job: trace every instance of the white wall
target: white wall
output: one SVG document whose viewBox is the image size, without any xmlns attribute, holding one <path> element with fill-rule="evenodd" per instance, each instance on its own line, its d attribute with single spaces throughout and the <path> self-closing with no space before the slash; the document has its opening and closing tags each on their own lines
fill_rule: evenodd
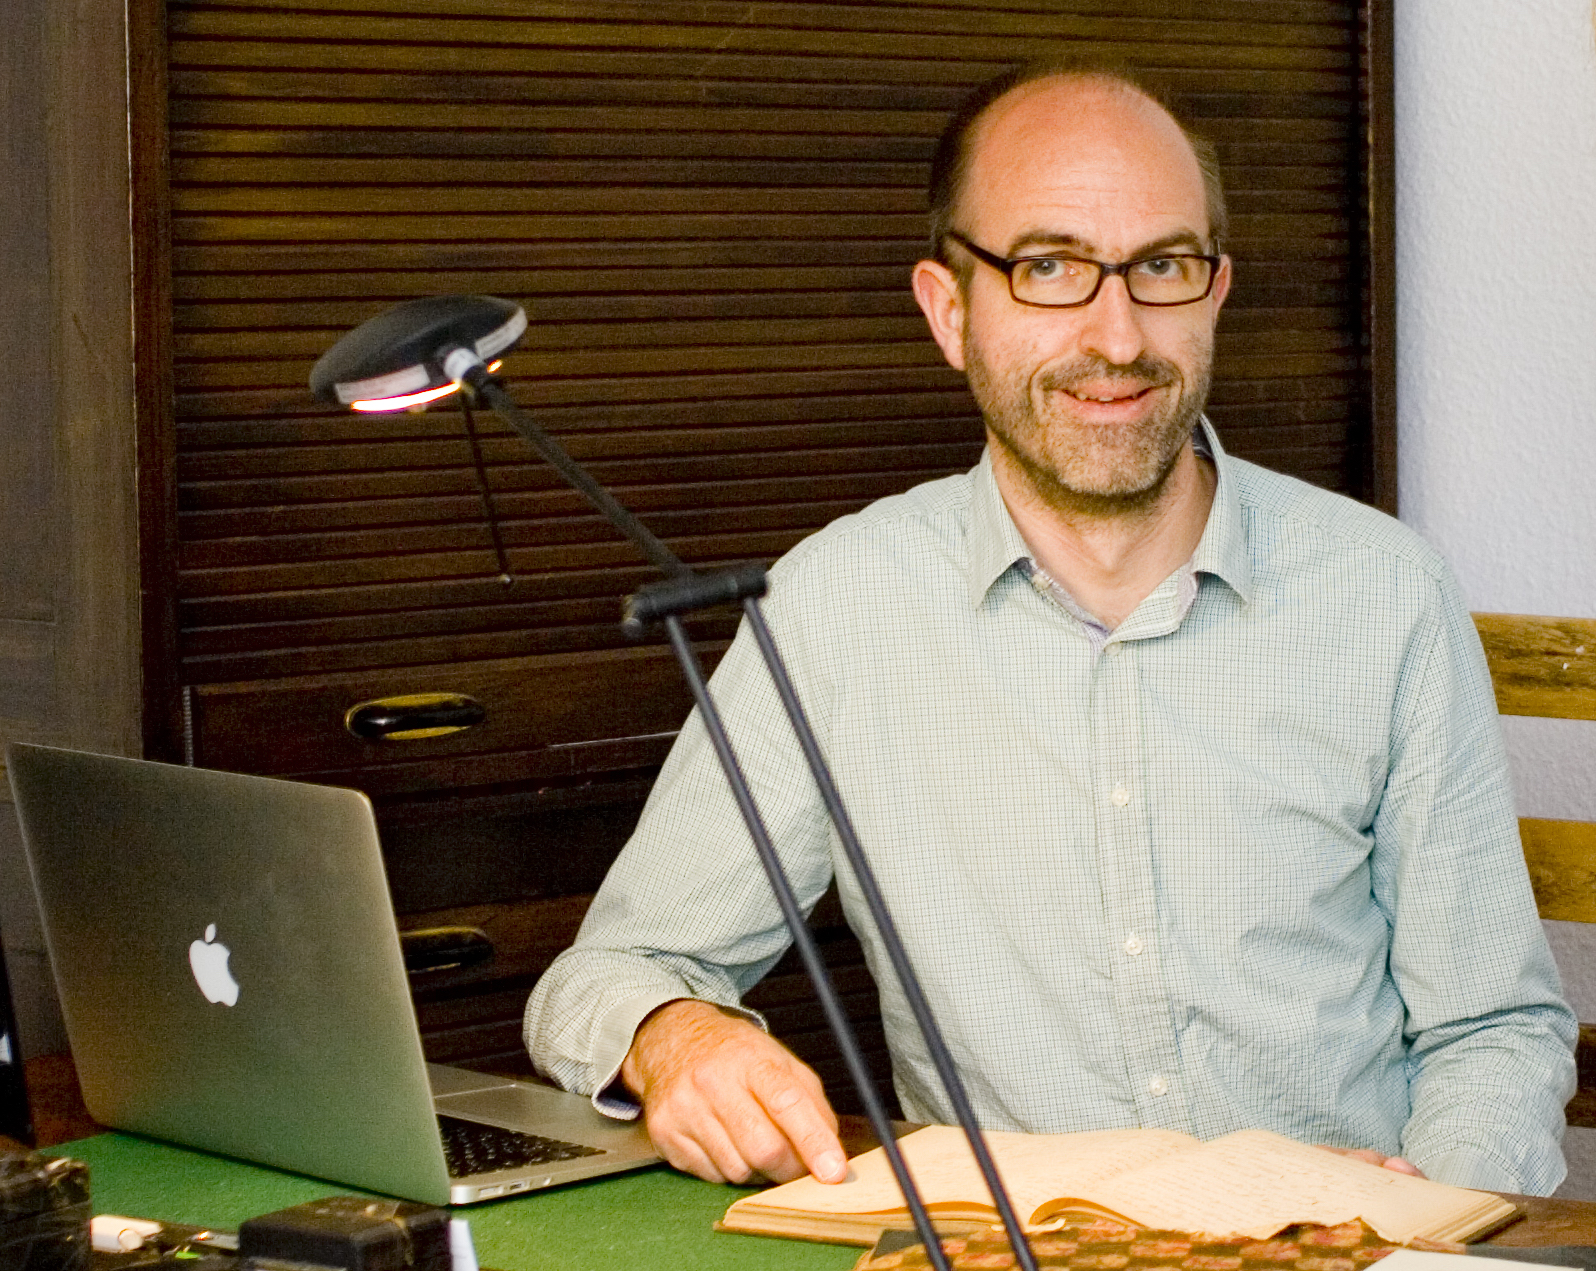
<svg viewBox="0 0 1596 1271">
<path fill-rule="evenodd" d="M 1400 0 L 1396 4 L 1399 494 L 1401 517 L 1447 554 L 1473 610 L 1596 617 L 1596 33 L 1593 0 Z M 1521 815 L 1596 820 L 1596 722 L 1504 718 Z M 1582 1020 L 1596 1021 L 1596 933 L 1578 924 L 1550 923 L 1548 929 L 1571 1002 Z M 1569 1134 L 1570 1180 L 1561 1194 L 1596 1198 L 1596 1130 Z"/>
<path fill-rule="evenodd" d="M 1596 618 L 1596 37 L 1591 0 L 1404 0 L 1396 5 L 1399 349 L 1399 494 L 1402 517 L 1449 556 L 1473 609 Z M 1596 818 L 1596 724 L 1507 720 L 1525 815 Z"/>
</svg>

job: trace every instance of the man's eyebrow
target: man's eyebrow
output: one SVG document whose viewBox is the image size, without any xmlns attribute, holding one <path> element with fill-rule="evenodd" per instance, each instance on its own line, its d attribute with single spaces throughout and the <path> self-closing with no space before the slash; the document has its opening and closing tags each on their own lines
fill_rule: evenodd
<svg viewBox="0 0 1596 1271">
<path fill-rule="evenodd" d="M 1052 251 L 1063 251 L 1095 259 L 1095 251 L 1089 242 L 1073 234 L 1032 231 L 1024 234 L 1011 245 L 1007 254 L 1010 259 L 1024 255 Z M 1125 259 L 1139 259 L 1177 248 L 1191 251 L 1197 254 L 1206 254 L 1208 245 L 1191 230 L 1180 230 L 1139 246 Z"/>
</svg>

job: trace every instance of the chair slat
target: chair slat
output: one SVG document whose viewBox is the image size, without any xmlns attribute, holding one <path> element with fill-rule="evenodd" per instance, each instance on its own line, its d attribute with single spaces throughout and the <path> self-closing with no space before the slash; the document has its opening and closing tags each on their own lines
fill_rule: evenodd
<svg viewBox="0 0 1596 1271">
<path fill-rule="evenodd" d="M 1520 820 L 1521 836 L 1531 880 L 1541 918 L 1582 922 L 1596 922 L 1596 823 L 1525 818 Z"/>
<path fill-rule="evenodd" d="M 1474 618 L 1486 653 L 1501 714 L 1556 718 L 1596 720 L 1596 620 L 1522 615 L 1475 613 Z"/>
</svg>

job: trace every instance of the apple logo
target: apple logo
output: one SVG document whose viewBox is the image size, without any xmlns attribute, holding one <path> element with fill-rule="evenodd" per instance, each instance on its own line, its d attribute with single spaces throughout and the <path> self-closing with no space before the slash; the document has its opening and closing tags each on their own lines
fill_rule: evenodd
<svg viewBox="0 0 1596 1271">
<path fill-rule="evenodd" d="M 216 927 L 213 922 L 206 927 L 203 940 L 194 940 L 189 947 L 189 959 L 194 979 L 208 1001 L 232 1006 L 238 1001 L 239 985 L 230 972 L 228 965 L 231 950 L 223 944 L 215 943 Z"/>
</svg>

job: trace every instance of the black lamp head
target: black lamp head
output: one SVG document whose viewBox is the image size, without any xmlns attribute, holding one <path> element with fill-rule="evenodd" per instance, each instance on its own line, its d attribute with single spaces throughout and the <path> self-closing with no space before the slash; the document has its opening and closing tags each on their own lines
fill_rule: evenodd
<svg viewBox="0 0 1596 1271">
<path fill-rule="evenodd" d="M 489 296 L 432 296 L 404 302 L 358 326 L 319 358 L 310 376 L 310 390 L 319 400 L 364 411 L 398 410 L 443 396 L 459 387 L 442 365 L 442 356 L 455 347 L 469 350 L 485 361 L 512 348 L 528 326 L 524 309 L 511 301 Z"/>
</svg>

